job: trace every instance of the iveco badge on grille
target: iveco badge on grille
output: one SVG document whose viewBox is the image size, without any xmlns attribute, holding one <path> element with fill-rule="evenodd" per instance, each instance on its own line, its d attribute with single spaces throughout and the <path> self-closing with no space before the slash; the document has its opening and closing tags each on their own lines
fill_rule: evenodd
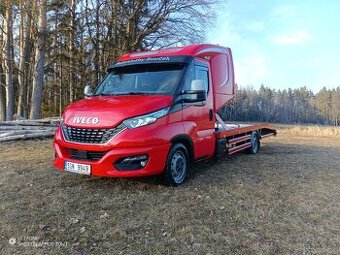
<svg viewBox="0 0 340 255">
<path fill-rule="evenodd" d="M 74 117 L 73 123 L 80 124 L 94 124 L 94 125 L 99 123 L 99 118 L 97 117 Z"/>
</svg>

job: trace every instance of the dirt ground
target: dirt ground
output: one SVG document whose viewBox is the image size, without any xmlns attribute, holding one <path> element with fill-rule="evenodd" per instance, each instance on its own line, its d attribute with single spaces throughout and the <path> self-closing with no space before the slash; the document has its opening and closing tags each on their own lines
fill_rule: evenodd
<svg viewBox="0 0 340 255">
<path fill-rule="evenodd" d="M 192 172 L 191 177 L 186 184 L 178 188 L 171 188 L 158 185 L 154 178 L 140 179 L 116 179 L 89 177 L 58 171 L 51 166 L 53 155 L 52 140 L 13 142 L 0 144 L 0 254 L 340 254 L 340 137 L 318 136 L 312 137 L 294 133 L 281 129 L 278 136 L 263 141 L 260 153 L 256 155 L 238 154 L 218 160 L 196 163 L 191 168 Z"/>
</svg>

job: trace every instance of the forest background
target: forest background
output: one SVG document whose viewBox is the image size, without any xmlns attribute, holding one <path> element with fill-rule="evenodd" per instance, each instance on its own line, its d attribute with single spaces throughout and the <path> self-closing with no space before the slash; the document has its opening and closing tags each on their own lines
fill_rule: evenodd
<svg viewBox="0 0 340 255">
<path fill-rule="evenodd" d="M 206 41 L 206 33 L 214 24 L 214 11 L 218 8 L 219 0 L 105 0 L 47 0 L 30 1 L 24 0 L 3 0 L 0 4 L 0 121 L 16 118 L 38 118 L 50 116 L 60 116 L 67 105 L 83 97 L 83 89 L 85 85 L 95 86 L 103 77 L 108 66 L 116 61 L 118 57 L 126 52 L 161 48 L 198 43 Z M 224 119 L 233 121 L 261 121 L 281 123 L 308 123 L 333 125 L 338 126 L 340 122 L 340 86 L 334 89 L 323 88 L 317 92 L 313 92 L 306 86 L 295 89 L 286 88 L 277 90 L 270 88 L 270 84 L 264 84 L 257 90 L 251 87 L 239 87 L 236 99 L 222 110 L 221 114 Z"/>
</svg>

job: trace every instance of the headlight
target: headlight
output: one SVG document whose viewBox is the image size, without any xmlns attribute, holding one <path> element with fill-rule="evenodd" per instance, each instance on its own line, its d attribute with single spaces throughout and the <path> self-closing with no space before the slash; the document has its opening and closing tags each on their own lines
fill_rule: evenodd
<svg viewBox="0 0 340 255">
<path fill-rule="evenodd" d="M 128 128 L 131 129 L 143 126 L 156 122 L 157 119 L 162 117 L 166 115 L 168 113 L 169 109 L 169 107 L 167 107 L 155 112 L 148 114 L 140 116 L 139 116 L 123 121 L 124 125 Z"/>
</svg>

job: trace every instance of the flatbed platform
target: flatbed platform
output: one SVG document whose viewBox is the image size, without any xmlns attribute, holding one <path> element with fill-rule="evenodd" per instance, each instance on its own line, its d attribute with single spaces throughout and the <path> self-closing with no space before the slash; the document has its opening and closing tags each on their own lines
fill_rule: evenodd
<svg viewBox="0 0 340 255">
<path fill-rule="evenodd" d="M 225 123 L 218 117 L 218 123 L 215 134 L 217 143 L 216 152 L 217 155 L 225 154 L 231 154 L 248 149 L 251 153 L 256 153 L 260 146 L 260 140 L 267 137 L 272 136 L 276 136 L 277 132 L 275 127 L 271 125 L 263 123 L 264 124 L 243 124 Z"/>
<path fill-rule="evenodd" d="M 275 136 L 277 133 L 276 129 L 274 126 L 267 124 L 256 124 L 252 125 L 248 124 L 231 124 L 225 123 L 224 129 L 216 131 L 216 138 L 225 138 L 236 135 L 240 135 L 246 133 L 254 131 L 256 131 L 260 134 L 260 139 L 266 137 L 271 136 Z"/>
</svg>

